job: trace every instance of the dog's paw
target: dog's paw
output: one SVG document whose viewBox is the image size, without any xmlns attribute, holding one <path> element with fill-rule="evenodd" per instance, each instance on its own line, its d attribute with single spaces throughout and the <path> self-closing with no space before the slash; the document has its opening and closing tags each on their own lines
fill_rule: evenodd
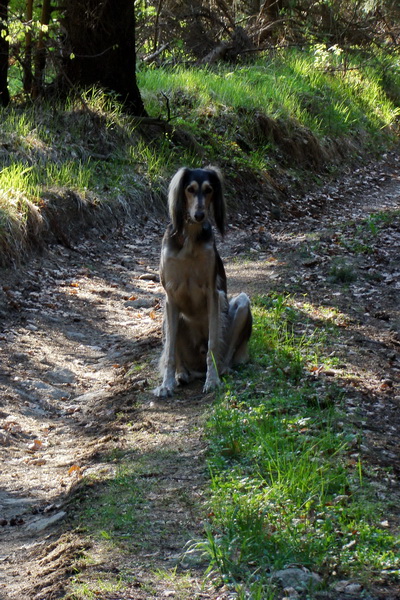
<svg viewBox="0 0 400 600">
<path fill-rule="evenodd" d="M 185 370 L 182 371 L 176 374 L 176 380 L 178 384 L 178 385 L 183 386 L 188 384 L 192 379 L 189 373 Z"/>
<path fill-rule="evenodd" d="M 203 388 L 203 393 L 207 393 L 212 391 L 219 386 L 221 382 L 219 378 L 220 377 L 211 377 L 209 378 L 207 377 L 206 381 Z"/>
<path fill-rule="evenodd" d="M 153 394 L 157 397 L 161 398 L 172 397 L 174 392 L 174 389 L 175 385 L 167 385 L 163 384 L 153 389 Z"/>
</svg>

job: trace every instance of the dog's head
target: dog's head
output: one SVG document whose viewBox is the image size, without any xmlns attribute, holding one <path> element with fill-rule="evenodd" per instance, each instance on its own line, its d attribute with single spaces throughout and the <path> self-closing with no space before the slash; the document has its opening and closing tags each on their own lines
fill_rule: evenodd
<svg viewBox="0 0 400 600">
<path fill-rule="evenodd" d="M 209 167 L 205 169 L 190 169 L 183 166 L 175 175 L 171 181 L 169 188 L 168 204 L 174 232 L 181 233 L 186 219 L 194 223 L 202 223 L 208 220 L 211 205 L 212 204 L 215 223 L 219 231 L 223 236 L 225 228 L 225 215 L 226 213 L 225 202 L 223 195 L 223 186 L 222 175 L 218 169 L 214 167 Z"/>
</svg>

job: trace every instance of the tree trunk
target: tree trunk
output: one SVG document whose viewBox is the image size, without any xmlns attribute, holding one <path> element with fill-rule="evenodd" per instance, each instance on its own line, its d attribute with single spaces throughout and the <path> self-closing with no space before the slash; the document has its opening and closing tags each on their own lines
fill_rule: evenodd
<svg viewBox="0 0 400 600">
<path fill-rule="evenodd" d="M 50 22 L 51 8 L 50 0 L 43 0 L 41 18 L 41 26 L 39 33 L 35 56 L 35 71 L 32 86 L 32 97 L 35 99 L 41 95 L 43 90 L 45 68 L 46 64 L 46 44 L 45 40 L 47 35 L 46 30 Z"/>
<path fill-rule="evenodd" d="M 284 8 L 286 4 L 284 0 L 264 0 L 261 4 L 259 13 L 259 17 L 264 16 L 268 22 L 273 22 L 277 21 L 280 17 L 280 13 Z"/>
<path fill-rule="evenodd" d="M 68 86 L 73 85 L 84 87 L 98 85 L 109 91 L 115 92 L 128 110 L 136 115 L 146 115 L 136 80 L 135 19 L 133 0 L 68 0 L 63 21 L 66 34 L 64 46 L 63 74 Z"/>
<path fill-rule="evenodd" d="M 26 5 L 26 22 L 29 26 L 26 31 L 25 36 L 25 57 L 23 63 L 23 88 L 26 93 L 30 94 L 32 90 L 33 75 L 32 72 L 32 30 L 31 30 L 33 15 L 33 0 L 27 0 Z"/>
<path fill-rule="evenodd" d="M 8 21 L 8 8 L 9 0 L 0 0 L 0 104 L 3 106 L 8 106 L 10 99 L 8 88 L 8 71 L 9 49 L 9 44 L 5 36 L 7 35 L 8 31 L 7 25 Z"/>
</svg>

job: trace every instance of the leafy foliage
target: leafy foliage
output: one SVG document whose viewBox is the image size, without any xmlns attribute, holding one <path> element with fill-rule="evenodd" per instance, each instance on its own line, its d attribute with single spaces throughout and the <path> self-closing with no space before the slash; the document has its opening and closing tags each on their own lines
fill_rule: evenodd
<svg viewBox="0 0 400 600">
<path fill-rule="evenodd" d="M 259 52 L 289 45 L 316 48 L 319 67 L 330 66 L 332 54 L 346 63 L 353 47 L 374 49 L 378 47 L 390 52 L 398 46 L 399 36 L 400 10 L 394 0 L 372 1 L 323 0 L 317 3 L 307 0 L 300 3 L 287 0 L 259 2 L 233 2 L 218 0 L 212 7 L 202 0 L 175 2 L 168 0 L 144 0 L 135 4 L 137 25 L 136 30 L 138 54 L 145 64 L 169 65 L 195 60 L 206 65 L 221 62 L 249 63 Z M 127 54 L 131 54 L 132 47 L 124 44 L 136 34 L 134 30 L 130 36 L 125 33 L 126 23 L 119 22 L 122 12 L 132 5 L 122 0 L 117 3 L 107 1 L 88 3 L 82 13 L 80 2 L 58 7 L 45 0 L 40 4 L 27 0 L 10 0 L 9 13 L 2 27 L 2 38 L 7 45 L 4 49 L 3 63 L 7 62 L 8 44 L 10 55 L 10 86 L 12 95 L 23 92 L 35 98 L 43 94 L 50 84 L 64 82 L 76 71 L 86 75 L 80 83 L 86 84 L 87 73 L 94 71 L 97 79 L 118 87 L 109 58 L 117 48 L 124 46 L 119 56 L 119 63 L 129 65 Z M 114 39 L 113 30 L 119 31 L 119 39 Z M 126 78 L 123 69 L 118 78 Z M 103 39 L 103 46 L 96 41 Z"/>
<path fill-rule="evenodd" d="M 335 47 L 346 48 L 353 46 L 370 47 L 374 45 L 390 46 L 398 44 L 400 13 L 397 4 L 391 0 L 380 2 L 365 0 L 358 1 L 332 0 L 293 2 L 289 0 L 278 0 L 262 2 L 227 2 L 220 0 L 211 7 L 204 1 L 172 3 L 168 0 L 160 2 L 142 2 L 137 6 L 138 28 L 138 39 L 140 52 L 146 62 L 153 61 L 159 64 L 176 64 L 188 57 L 201 62 L 212 63 L 220 61 L 239 62 L 251 60 L 256 53 L 272 46 L 297 44 L 302 46 L 318 44 L 323 52 Z"/>
</svg>

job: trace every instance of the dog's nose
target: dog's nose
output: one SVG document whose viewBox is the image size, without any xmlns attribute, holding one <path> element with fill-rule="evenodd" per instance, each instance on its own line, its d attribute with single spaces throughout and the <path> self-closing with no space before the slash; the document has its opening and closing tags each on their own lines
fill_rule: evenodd
<svg viewBox="0 0 400 600">
<path fill-rule="evenodd" d="M 196 210 L 195 215 L 195 217 L 196 221 L 200 222 L 204 220 L 205 216 L 205 214 L 203 210 Z"/>
</svg>

